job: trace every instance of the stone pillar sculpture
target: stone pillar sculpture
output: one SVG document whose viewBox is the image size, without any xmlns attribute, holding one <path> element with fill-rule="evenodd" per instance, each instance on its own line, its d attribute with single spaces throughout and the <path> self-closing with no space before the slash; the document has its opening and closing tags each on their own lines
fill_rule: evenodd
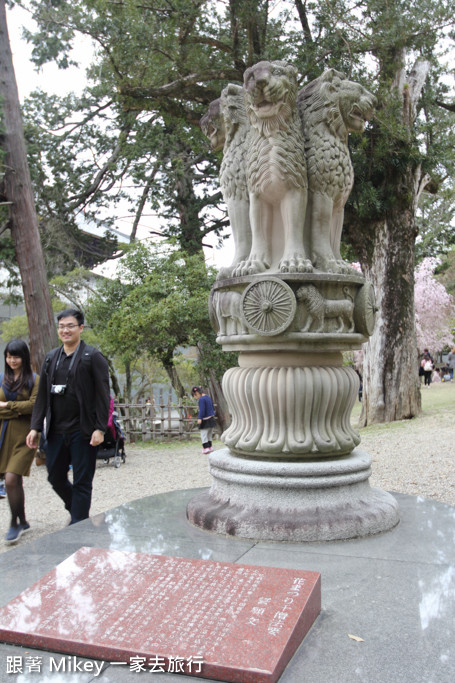
<svg viewBox="0 0 455 683">
<path fill-rule="evenodd" d="M 233 420 L 221 437 L 226 447 L 209 455 L 212 488 L 190 500 L 187 511 L 190 522 L 207 530 L 254 539 L 290 541 L 320 541 L 351 538 L 378 533 L 392 528 L 400 520 L 394 497 L 369 485 L 371 458 L 357 448 L 361 439 L 349 420 L 358 392 L 358 377 L 352 368 L 343 366 L 342 351 L 359 348 L 373 332 L 376 309 L 373 287 L 339 256 L 344 207 L 354 180 L 347 144 L 348 131 L 362 131 L 366 120 L 372 115 L 376 99 L 361 86 L 346 79 L 340 72 L 329 70 L 298 92 L 295 67 L 283 62 L 261 62 L 245 71 L 243 92 L 238 86 L 228 86 L 200 124 L 215 146 L 225 143 L 221 182 L 237 246 L 251 246 L 248 255 L 237 253 L 232 265 L 222 271 L 210 295 L 209 312 L 223 349 L 239 351 L 239 365 L 225 372 L 223 388 Z M 250 210 L 245 213 L 245 196 Z"/>
</svg>

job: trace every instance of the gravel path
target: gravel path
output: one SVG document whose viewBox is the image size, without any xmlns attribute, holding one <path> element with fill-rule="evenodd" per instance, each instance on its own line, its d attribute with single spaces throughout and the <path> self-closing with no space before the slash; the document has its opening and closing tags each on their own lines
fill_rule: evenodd
<svg viewBox="0 0 455 683">
<path fill-rule="evenodd" d="M 455 384 L 432 385 L 431 392 L 450 392 L 453 397 L 452 406 L 423 413 L 418 419 L 371 427 L 361 430 L 361 448 L 373 457 L 373 473 L 370 479 L 371 485 L 385 490 L 411 494 L 433 499 L 455 506 L 455 461 L 454 448 Z M 207 466 L 207 457 L 200 454 L 200 439 L 196 433 L 192 441 L 157 444 L 146 447 L 126 445 L 127 461 L 117 469 L 111 465 L 98 461 L 91 512 L 91 517 L 131 500 L 167 491 L 209 486 L 211 481 Z M 30 478 L 24 478 L 27 517 L 32 529 L 20 538 L 19 544 L 23 544 L 68 525 L 69 517 L 60 500 L 48 484 L 46 467 L 33 464 Z M 6 498 L 0 501 L 0 553 L 12 548 L 2 541 L 10 523 L 9 508 Z M 221 442 L 216 442 L 215 448 L 222 447 Z"/>
</svg>

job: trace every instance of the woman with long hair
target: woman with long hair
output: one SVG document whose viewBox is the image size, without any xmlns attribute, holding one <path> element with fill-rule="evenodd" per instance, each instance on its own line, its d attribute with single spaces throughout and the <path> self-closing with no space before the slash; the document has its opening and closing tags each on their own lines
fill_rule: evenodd
<svg viewBox="0 0 455 683">
<path fill-rule="evenodd" d="M 6 491 L 11 513 L 11 525 L 5 537 L 6 543 L 15 543 L 30 526 L 25 517 L 25 502 L 23 484 L 23 476 L 29 476 L 35 452 L 26 446 L 26 437 L 30 429 L 31 415 L 36 398 L 39 378 L 32 372 L 29 348 L 23 340 L 13 340 L 8 343 L 4 351 L 5 361 L 5 372 L 1 374 L 0 401 L 0 473 L 4 473 Z"/>
</svg>

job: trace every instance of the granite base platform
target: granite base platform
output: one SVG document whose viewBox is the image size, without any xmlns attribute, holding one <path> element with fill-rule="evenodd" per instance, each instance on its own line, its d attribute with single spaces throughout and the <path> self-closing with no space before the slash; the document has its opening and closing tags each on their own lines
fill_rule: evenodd
<svg viewBox="0 0 455 683">
<path fill-rule="evenodd" d="M 251 565 L 320 572 L 322 577 L 322 612 L 279 679 L 280 683 L 401 683 L 406 680 L 415 683 L 451 683 L 455 678 L 455 627 L 453 617 L 455 610 L 455 508 L 442 503 L 394 493 L 400 507 L 400 523 L 387 533 L 361 539 L 323 543 L 256 542 L 221 536 L 196 528 L 186 521 L 185 511 L 189 500 L 203 490 L 192 489 L 167 493 L 134 501 L 30 543 L 20 545 L 0 555 L 0 604 L 5 605 L 82 547 L 100 548 Z M 133 672 L 127 667 L 88 658 L 77 658 L 42 649 L 0 644 L 0 682 L 81 683 L 128 683 L 139 680 L 167 683 L 186 683 L 205 680 L 196 675 L 190 677 L 176 673 Z M 121 580 L 112 592 L 112 601 L 121 587 Z"/>
</svg>

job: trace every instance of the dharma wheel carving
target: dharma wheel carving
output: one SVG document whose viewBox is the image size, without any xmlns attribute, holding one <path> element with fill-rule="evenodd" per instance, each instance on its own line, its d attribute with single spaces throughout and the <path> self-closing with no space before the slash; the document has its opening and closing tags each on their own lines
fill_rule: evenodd
<svg viewBox="0 0 455 683">
<path fill-rule="evenodd" d="M 242 299 L 242 310 L 245 323 L 251 331 L 260 335 L 269 336 L 277 335 L 285 331 L 293 321 L 296 310 L 296 301 L 293 289 L 279 278 L 269 276 L 253 282 L 245 289 Z"/>
</svg>

